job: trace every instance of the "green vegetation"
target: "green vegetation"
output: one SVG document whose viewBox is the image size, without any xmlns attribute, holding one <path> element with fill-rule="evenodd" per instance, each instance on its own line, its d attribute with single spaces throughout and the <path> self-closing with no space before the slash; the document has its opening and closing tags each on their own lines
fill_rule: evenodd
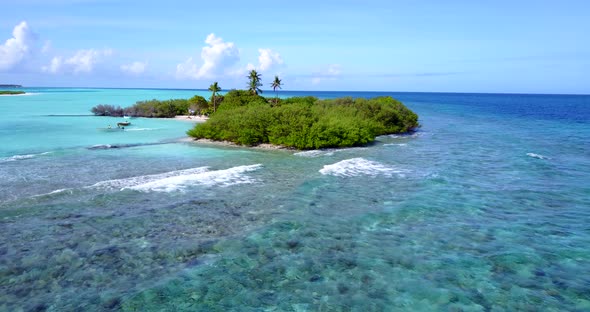
<svg viewBox="0 0 590 312">
<path fill-rule="evenodd" d="M 196 95 L 191 98 L 188 101 L 190 105 L 189 108 L 189 112 L 188 110 L 189 115 L 201 115 L 208 114 L 209 112 L 210 107 L 209 103 L 205 98 L 201 96 Z"/>
<path fill-rule="evenodd" d="M 279 103 L 278 102 L 278 93 L 276 93 L 276 89 L 278 88 L 281 89 L 282 87 L 282 82 L 276 74 L 275 77 L 272 83 L 271 84 L 271 88 L 272 86 L 274 93 L 275 91 L 275 104 Z"/>
<path fill-rule="evenodd" d="M 106 104 L 99 104 L 91 109 L 91 111 L 94 115 L 101 116 L 114 116 L 118 117 L 123 116 L 124 112 L 124 109 L 119 106 L 117 106 Z"/>
<path fill-rule="evenodd" d="M 213 85 L 212 83 L 208 89 L 210 91 L 212 91 L 212 97 L 213 111 L 216 112 L 216 93 L 220 91 L 221 91 L 221 89 L 218 84 L 218 82 L 214 82 Z"/>
<path fill-rule="evenodd" d="M 220 141 L 227 141 L 249 146 L 267 143 L 300 149 L 313 149 L 333 147 L 347 147 L 365 145 L 373 141 L 377 135 L 408 132 L 418 127 L 418 116 L 399 102 L 390 97 L 381 97 L 370 99 L 354 99 L 349 97 L 327 100 L 319 100 L 313 97 L 297 97 L 279 100 L 274 106 L 269 105 L 269 101 L 250 90 L 230 90 L 220 104 L 219 109 L 207 122 L 197 125 L 187 133 L 194 138 L 205 138 Z"/>
<path fill-rule="evenodd" d="M 107 104 L 100 104 L 92 108 L 91 111 L 94 115 L 101 116 L 111 116 L 120 117 L 124 115 L 136 117 L 149 117 L 172 118 L 178 115 L 185 115 L 189 114 L 189 109 L 195 113 L 208 113 L 209 109 L 209 104 L 202 96 L 195 96 L 190 99 L 155 100 L 139 101 L 132 106 L 125 108 Z"/>
<path fill-rule="evenodd" d="M 130 116 L 141 117 L 158 117 L 171 118 L 177 115 L 184 115 L 188 114 L 188 111 L 191 104 L 188 99 L 174 99 L 161 101 L 154 99 L 153 100 L 143 101 L 139 101 L 132 106 L 125 109 L 125 114 Z"/>
<path fill-rule="evenodd" d="M 389 96 L 369 99 L 349 97 L 325 100 L 320 100 L 312 96 L 280 99 L 276 93 L 272 100 L 261 96 L 261 75 L 252 69 L 248 77 L 248 90 L 230 90 L 224 95 L 218 95 L 221 90 L 217 81 L 211 84 L 208 90 L 212 92 L 210 101 L 197 95 L 189 99 L 154 100 L 140 101 L 130 107 L 124 108 L 101 104 L 92 108 L 92 113 L 101 116 L 172 117 L 177 115 L 196 114 L 211 116 L 207 122 L 198 124 L 186 133 L 191 136 L 198 139 L 204 138 L 219 141 L 228 141 L 242 145 L 251 146 L 266 143 L 299 149 L 311 149 L 360 146 L 373 142 L 376 136 L 388 134 L 409 132 L 419 127 L 417 115 L 398 101 Z M 276 75 L 270 85 L 275 92 L 282 87 L 282 80 Z"/>
<path fill-rule="evenodd" d="M 0 90 L 0 95 L 15 95 L 24 94 L 27 92 L 21 91 L 6 91 Z"/>
<path fill-rule="evenodd" d="M 248 77 L 249 81 L 247 87 L 248 85 L 248 90 L 252 93 L 256 95 L 263 92 L 260 88 L 262 85 L 261 81 L 260 83 L 261 78 L 261 74 L 257 73 L 257 71 L 255 70 L 251 70 Z"/>
</svg>

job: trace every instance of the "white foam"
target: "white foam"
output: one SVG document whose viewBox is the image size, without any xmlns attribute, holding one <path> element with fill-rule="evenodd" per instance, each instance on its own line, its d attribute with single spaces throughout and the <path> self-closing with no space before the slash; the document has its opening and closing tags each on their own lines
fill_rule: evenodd
<svg viewBox="0 0 590 312">
<path fill-rule="evenodd" d="M 415 133 L 407 134 L 393 134 L 387 135 L 387 137 L 392 138 L 398 139 L 405 138 L 416 138 L 422 136 L 424 132 L 413 132 Z"/>
<path fill-rule="evenodd" d="M 387 144 L 384 144 L 384 146 L 407 146 L 407 144 L 405 143 L 391 143 Z"/>
<path fill-rule="evenodd" d="M 349 147 L 351 148 L 329 149 L 325 149 L 313 150 L 298 152 L 293 154 L 294 156 L 313 158 L 325 156 L 333 156 L 336 152 L 351 151 L 364 150 L 368 148 L 364 147 Z"/>
<path fill-rule="evenodd" d="M 0 158 L 0 162 L 8 162 L 22 160 L 31 159 L 36 157 L 39 156 L 50 154 L 52 152 L 43 152 L 45 153 L 32 154 L 20 155 L 16 155 L 4 158 Z"/>
<path fill-rule="evenodd" d="M 125 128 L 125 131 L 150 131 L 159 130 L 162 128 Z"/>
<path fill-rule="evenodd" d="M 158 174 L 140 176 L 128 178 L 101 181 L 87 188 L 93 188 L 122 190 L 129 189 L 146 192 L 152 191 L 165 192 L 169 192 L 183 189 L 187 186 L 196 184 L 210 186 L 220 185 L 221 186 L 228 186 L 237 184 L 254 183 L 256 180 L 244 174 L 244 173 L 256 170 L 262 167 L 260 164 L 247 166 L 239 166 L 223 170 L 209 171 L 207 167 L 201 167 L 175 171 Z"/>
<path fill-rule="evenodd" d="M 214 186 L 218 185 L 223 186 L 229 186 L 233 185 L 254 183 L 256 180 L 244 174 L 244 173 L 256 170 L 262 167 L 259 163 L 258 165 L 240 166 L 222 170 L 198 172 L 187 174 L 177 175 L 163 178 L 130 187 L 127 188 L 145 192 L 151 191 L 166 192 L 170 192 L 184 189 L 187 186 L 196 184 L 210 186 Z"/>
<path fill-rule="evenodd" d="M 547 160 L 551 158 L 548 157 L 540 154 L 532 153 L 527 153 L 526 155 L 530 157 L 536 158 L 538 159 Z"/>
<path fill-rule="evenodd" d="M 148 175 L 102 181 L 89 186 L 83 187 L 83 189 L 97 189 L 109 191 L 120 191 L 128 189 L 146 192 L 154 191 L 159 192 L 166 192 L 179 191 L 190 185 L 220 186 L 224 187 L 239 184 L 246 184 L 258 182 L 257 180 L 243 173 L 254 171 L 263 167 L 257 163 L 256 165 L 242 166 L 235 167 L 223 170 L 209 171 L 207 166 L 167 172 L 159 174 Z M 73 188 L 66 188 L 55 190 L 47 193 L 31 196 L 34 197 L 48 196 L 67 192 L 72 192 Z"/>
<path fill-rule="evenodd" d="M 334 151 L 322 150 L 308 150 L 310 151 L 305 151 L 294 153 L 293 155 L 302 157 L 313 158 L 324 156 L 332 156 L 334 153 Z"/>
<path fill-rule="evenodd" d="M 0 96 L 5 96 L 9 97 L 16 96 L 28 96 L 37 95 L 41 93 L 25 93 L 23 94 L 1 94 Z"/>
<path fill-rule="evenodd" d="M 405 171 L 391 167 L 389 167 L 377 162 L 367 160 L 363 158 L 354 158 L 350 159 L 344 160 L 334 164 L 324 166 L 319 172 L 324 175 L 328 175 L 344 177 L 351 177 L 364 175 L 373 176 L 383 175 L 384 176 L 391 176 L 396 173 L 402 176 Z"/>
<path fill-rule="evenodd" d="M 116 190 L 120 190 L 137 186 L 155 181 L 177 176 L 189 175 L 199 173 L 206 172 L 208 167 L 197 167 L 188 169 L 173 171 L 157 174 L 132 177 L 128 178 L 108 180 L 95 183 L 96 184 L 86 187 L 89 188 L 112 189 Z"/>
</svg>

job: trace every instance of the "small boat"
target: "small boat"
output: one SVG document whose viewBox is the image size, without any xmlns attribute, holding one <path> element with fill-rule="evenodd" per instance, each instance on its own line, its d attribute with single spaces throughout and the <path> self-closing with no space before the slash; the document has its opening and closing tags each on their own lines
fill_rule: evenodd
<svg viewBox="0 0 590 312">
<path fill-rule="evenodd" d="M 131 122 L 127 121 L 123 121 L 125 122 L 119 122 L 117 123 L 117 127 L 123 127 L 131 125 Z"/>
</svg>

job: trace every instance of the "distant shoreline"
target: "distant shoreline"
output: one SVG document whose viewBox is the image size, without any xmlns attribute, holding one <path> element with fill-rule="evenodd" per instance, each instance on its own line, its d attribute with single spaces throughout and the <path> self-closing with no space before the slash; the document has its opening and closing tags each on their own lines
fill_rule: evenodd
<svg viewBox="0 0 590 312">
<path fill-rule="evenodd" d="M 27 93 L 23 91 L 18 91 L 4 90 L 0 90 L 0 95 L 24 95 Z"/>
<path fill-rule="evenodd" d="M 201 123 L 206 121 L 210 118 L 206 116 L 198 116 L 182 115 L 178 115 L 172 118 L 157 118 L 160 119 L 171 119 L 188 122 L 195 123 Z"/>
</svg>

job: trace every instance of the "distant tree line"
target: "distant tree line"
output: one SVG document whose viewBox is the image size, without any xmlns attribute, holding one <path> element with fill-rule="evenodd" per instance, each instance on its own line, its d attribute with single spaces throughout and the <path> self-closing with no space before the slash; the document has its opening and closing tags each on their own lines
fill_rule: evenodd
<svg viewBox="0 0 590 312">
<path fill-rule="evenodd" d="M 92 108 L 91 111 L 94 115 L 101 116 L 110 116 L 119 117 L 123 116 L 142 117 L 158 117 L 171 118 L 180 115 L 209 115 L 216 112 L 220 104 L 224 102 L 224 96 L 218 93 L 222 90 L 218 82 L 214 82 L 209 86 L 208 90 L 212 92 L 211 98 L 208 102 L 204 97 L 197 95 L 189 99 L 182 99 L 160 100 L 155 99 L 136 102 L 134 105 L 124 108 L 108 104 L 100 104 Z M 259 88 L 262 86 L 261 75 L 255 70 L 250 70 L 248 77 L 247 92 L 254 96 L 258 96 L 258 94 L 264 92 Z M 280 89 L 282 85 L 278 76 L 275 76 L 275 80 L 271 84 L 272 90 Z M 278 94 L 274 102 L 278 101 Z"/>
<path fill-rule="evenodd" d="M 25 94 L 25 91 L 20 91 L 0 90 L 0 95 L 14 95 Z"/>
<path fill-rule="evenodd" d="M 203 97 L 197 95 L 189 99 L 181 99 L 159 100 L 155 99 L 136 102 L 134 105 L 124 108 L 117 106 L 106 104 L 100 104 L 92 108 L 91 111 L 94 115 L 101 116 L 109 116 L 120 117 L 124 116 L 141 117 L 148 117 L 171 118 L 178 115 L 199 114 L 209 114 L 209 102 Z"/>
</svg>

